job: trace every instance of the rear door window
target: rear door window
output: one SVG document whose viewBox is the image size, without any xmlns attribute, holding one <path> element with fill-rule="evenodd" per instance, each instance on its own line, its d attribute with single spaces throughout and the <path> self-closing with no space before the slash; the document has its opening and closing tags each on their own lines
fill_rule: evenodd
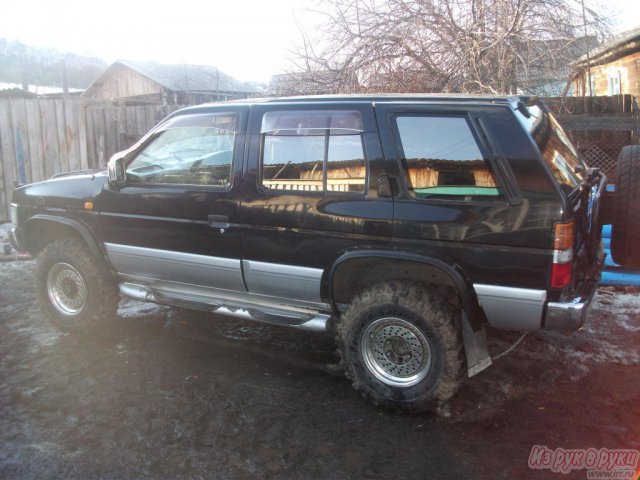
<svg viewBox="0 0 640 480">
<path fill-rule="evenodd" d="M 320 111 L 277 111 L 265 113 L 262 121 L 261 183 L 262 189 L 269 190 L 330 193 L 336 192 L 365 193 L 366 167 L 362 136 L 363 130 L 361 114 L 356 111 Z"/>
</svg>

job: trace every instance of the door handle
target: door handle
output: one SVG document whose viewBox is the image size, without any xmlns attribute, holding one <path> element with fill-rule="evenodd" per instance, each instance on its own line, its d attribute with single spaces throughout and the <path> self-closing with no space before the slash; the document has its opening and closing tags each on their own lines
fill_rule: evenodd
<svg viewBox="0 0 640 480">
<path fill-rule="evenodd" d="M 209 226 L 213 228 L 225 229 L 229 228 L 229 218 L 225 215 L 215 215 L 211 214 L 213 215 L 208 215 Z"/>
</svg>

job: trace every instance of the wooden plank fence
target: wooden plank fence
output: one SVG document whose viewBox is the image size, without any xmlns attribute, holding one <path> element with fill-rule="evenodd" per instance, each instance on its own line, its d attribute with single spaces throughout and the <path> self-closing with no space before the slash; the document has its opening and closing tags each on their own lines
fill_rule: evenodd
<svg viewBox="0 0 640 480">
<path fill-rule="evenodd" d="M 8 220 L 11 195 L 15 186 L 44 180 L 57 173 L 84 169 L 105 167 L 111 155 L 129 147 L 163 118 L 181 106 L 151 106 L 123 107 L 106 104 L 87 103 L 81 99 L 63 100 L 55 99 L 0 99 L 0 223 Z"/>
<path fill-rule="evenodd" d="M 583 97 L 546 97 L 542 99 L 548 107 L 556 114 L 565 116 L 574 115 L 601 115 L 605 116 L 612 115 L 618 116 L 625 115 L 637 115 L 639 107 L 635 96 L 628 94 L 621 94 L 623 95 Z"/>
</svg>

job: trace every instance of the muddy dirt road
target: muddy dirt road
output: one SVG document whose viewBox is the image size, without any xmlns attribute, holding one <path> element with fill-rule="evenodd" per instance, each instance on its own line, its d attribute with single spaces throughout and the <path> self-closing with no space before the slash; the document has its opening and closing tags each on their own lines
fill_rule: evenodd
<svg viewBox="0 0 640 480">
<path fill-rule="evenodd" d="M 531 333 L 512 353 L 496 361 L 492 368 L 469 380 L 441 415 L 406 416 L 379 410 L 364 402 L 336 370 L 332 337 L 132 302 L 122 301 L 118 319 L 113 321 L 103 338 L 63 335 L 47 324 L 36 304 L 32 277 L 33 261 L 0 262 L 0 478 L 23 479 L 57 478 L 74 479 L 158 478 L 229 479 L 262 478 L 285 479 L 399 478 L 410 479 L 587 478 L 584 469 L 568 475 L 528 469 L 527 462 L 533 444 L 567 448 L 640 448 L 640 294 L 601 290 L 587 327 L 570 337 L 550 332 Z M 495 355 L 510 346 L 520 335 L 491 331 L 490 348 Z"/>
</svg>

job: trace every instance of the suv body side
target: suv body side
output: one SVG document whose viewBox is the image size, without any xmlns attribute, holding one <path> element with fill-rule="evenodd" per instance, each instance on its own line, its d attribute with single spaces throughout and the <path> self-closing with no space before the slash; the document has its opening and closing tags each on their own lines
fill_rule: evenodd
<svg viewBox="0 0 640 480">
<path fill-rule="evenodd" d="M 216 307 L 250 304 L 294 307 L 328 316 L 339 314 L 362 286 L 392 278 L 455 286 L 474 330 L 485 320 L 499 328 L 522 330 L 543 328 L 548 303 L 573 299 L 572 286 L 553 290 L 548 283 L 553 258 L 554 224 L 572 219 L 572 208 L 554 181 L 531 137 L 520 127 L 512 100 L 506 99 L 379 99 L 302 100 L 235 103 L 190 108 L 175 113 L 162 123 L 192 115 L 234 115 L 237 120 L 230 184 L 224 188 L 211 188 L 206 185 L 111 185 L 102 174 L 93 175 L 91 187 L 71 177 L 56 180 L 69 186 L 68 199 L 55 199 L 55 181 L 28 186 L 16 191 L 15 201 L 29 206 L 19 213 L 23 220 L 36 214 L 78 223 L 104 255 L 104 259 L 123 281 L 146 287 L 181 290 L 186 305 Z M 327 127 L 326 150 L 333 135 L 356 135 L 361 141 L 365 179 L 351 191 L 291 191 L 273 181 L 265 188 L 263 165 L 266 137 L 282 133 L 262 130 L 267 114 L 354 112 L 361 122 L 360 131 Z M 464 124 L 480 156 L 482 175 L 490 177 L 491 196 L 479 196 L 471 186 L 468 195 L 448 195 L 449 185 L 434 185 L 436 195 L 418 196 L 411 183 L 398 122 L 399 118 L 413 120 L 452 118 Z M 152 142 L 159 126 L 127 153 L 131 159 Z M 140 290 L 139 297 L 167 303 L 179 303 L 177 297 L 165 297 Z M 219 294 L 227 299 L 221 302 L 206 300 Z M 23 238 L 21 243 L 33 251 L 36 247 Z M 229 302 L 229 292 L 244 294 Z M 92 202 L 91 210 L 82 207 L 84 201 Z M 268 138 L 271 143 L 291 138 Z M 18 237 L 24 237 L 25 228 L 18 230 Z M 285 135 L 298 136 L 295 128 Z M 325 170 L 322 184 L 328 186 Z"/>
<path fill-rule="evenodd" d="M 356 390 L 375 404 L 412 412 L 436 408 L 453 396 L 465 374 L 474 375 L 492 364 L 482 326 L 519 330 L 580 328 L 587 316 L 603 264 L 599 208 L 607 178 L 584 165 L 556 121 L 541 104 L 522 98 L 431 96 L 366 97 L 356 96 L 233 102 L 189 108 L 170 115 L 129 150 L 113 155 L 107 172 L 78 172 L 16 189 L 12 200 L 13 244 L 19 248 L 36 256 L 36 292 L 49 320 L 64 330 L 97 329 L 117 312 L 119 296 L 198 309 L 314 331 L 333 331 L 344 371 Z"/>
</svg>

